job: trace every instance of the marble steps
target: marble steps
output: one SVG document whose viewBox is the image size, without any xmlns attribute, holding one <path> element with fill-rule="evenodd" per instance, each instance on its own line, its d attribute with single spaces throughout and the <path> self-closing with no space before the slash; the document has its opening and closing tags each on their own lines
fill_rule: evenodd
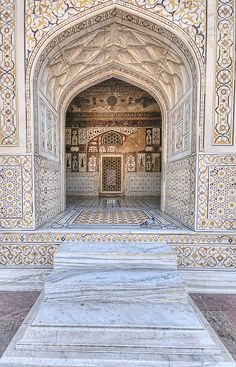
<svg viewBox="0 0 236 367">
<path fill-rule="evenodd" d="M 77 269 L 57 269 L 48 276 L 45 286 L 45 295 L 47 299 L 61 299 L 68 298 L 79 299 L 83 301 L 118 302 L 180 302 L 187 303 L 188 299 L 185 285 L 181 278 L 176 271 L 154 270 L 120 269 L 89 271 L 88 270 L 80 271 Z"/>
<path fill-rule="evenodd" d="M 63 268 L 78 269 L 100 269 L 98 270 L 107 269 L 157 269 L 177 270 L 177 261 L 176 254 L 171 250 L 169 246 L 165 244 L 143 243 L 112 243 L 76 242 L 60 244 L 60 250 L 55 254 L 54 263 L 54 269 Z"/>
<path fill-rule="evenodd" d="M 104 355 L 100 353 L 80 353 L 80 358 L 78 358 L 78 353 L 71 354 L 66 351 L 62 353 L 42 351 L 39 358 L 37 358 L 36 354 L 28 353 L 23 354 L 10 358 L 5 358 L 4 363 L 1 367 L 70 367 L 204 367 L 235 367 L 235 362 L 227 360 L 220 355 L 201 355 L 192 353 L 191 355 L 187 354 L 157 354 L 153 353 L 150 357 L 150 354 L 131 354 L 120 350 L 119 353 L 106 352 Z"/>
<path fill-rule="evenodd" d="M 22 327 L 3 357 L 0 365 L 4 367 L 66 367 L 217 367 L 235 367 L 235 363 L 212 333 L 208 329 L 190 304 L 186 303 L 187 295 L 184 285 L 177 275 L 177 267 L 176 256 L 166 244 L 140 243 L 83 243 L 63 243 L 56 252 L 54 269 L 46 282 L 43 299 L 37 306 L 28 321 Z M 171 297 L 176 297 L 175 301 L 170 302 Z"/>
<path fill-rule="evenodd" d="M 164 354 L 180 354 L 178 353 L 187 354 L 214 355 L 222 353 L 219 348 L 212 339 L 206 330 L 192 330 L 145 328 L 121 328 L 109 327 L 105 328 L 87 327 L 80 328 L 80 327 L 40 327 L 34 326 L 27 331 L 17 346 L 16 350 L 29 351 L 60 351 L 63 344 L 63 350 L 68 351 L 87 352 L 94 351 L 105 354 L 110 351 L 118 353 L 122 350 L 131 354 L 143 354 L 147 353 Z"/>
<path fill-rule="evenodd" d="M 61 301 L 53 300 L 44 300 L 37 314 L 32 322 L 32 327 L 40 327 L 44 328 L 46 326 L 50 327 L 65 326 L 75 327 L 118 328 L 139 328 L 147 329 L 151 328 L 156 329 L 190 330 L 202 330 L 203 326 L 201 322 L 190 304 L 175 304 L 131 303 L 127 304 L 123 303 L 119 304 L 115 303 L 81 302 L 78 300 L 66 300 Z"/>
</svg>

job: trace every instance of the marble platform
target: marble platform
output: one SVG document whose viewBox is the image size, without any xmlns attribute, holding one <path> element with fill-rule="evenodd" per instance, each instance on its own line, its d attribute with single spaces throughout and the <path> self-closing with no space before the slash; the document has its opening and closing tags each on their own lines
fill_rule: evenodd
<svg viewBox="0 0 236 367">
<path fill-rule="evenodd" d="M 189 302 L 185 286 L 177 271 L 176 258 L 170 247 L 164 244 L 90 243 L 81 243 L 63 243 L 56 254 L 54 269 L 47 279 L 41 299 L 35 306 L 1 359 L 1 366 L 16 367 L 58 366 L 99 367 L 147 367 L 151 366 L 190 367 L 227 367 L 236 366 L 234 361 L 204 319 L 198 315 Z"/>
</svg>

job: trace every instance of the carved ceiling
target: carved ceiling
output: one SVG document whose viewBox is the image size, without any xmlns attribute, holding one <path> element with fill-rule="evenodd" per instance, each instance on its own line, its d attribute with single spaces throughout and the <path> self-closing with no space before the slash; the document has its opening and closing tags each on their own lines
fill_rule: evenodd
<svg viewBox="0 0 236 367">
<path fill-rule="evenodd" d="M 91 73 L 102 66 L 113 64 L 124 67 L 148 77 L 154 80 L 165 92 L 168 96 L 170 101 L 170 105 L 174 106 L 190 86 L 188 72 L 182 59 L 176 52 L 171 45 L 166 44 L 151 35 L 118 23 L 113 23 L 80 37 L 59 49 L 50 58 L 41 75 L 41 82 L 40 89 L 51 102 L 55 106 L 65 88 L 73 82 L 77 78 Z"/>
</svg>

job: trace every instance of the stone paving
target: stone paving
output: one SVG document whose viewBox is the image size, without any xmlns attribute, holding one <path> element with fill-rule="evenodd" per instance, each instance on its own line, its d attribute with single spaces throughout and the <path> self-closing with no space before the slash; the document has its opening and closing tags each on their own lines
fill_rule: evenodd
<svg viewBox="0 0 236 367">
<path fill-rule="evenodd" d="M 212 327 L 218 335 L 228 350 L 236 361 L 236 295 L 223 294 L 219 295 L 215 294 L 192 294 L 191 296 L 193 300 L 204 315 Z"/>
</svg>

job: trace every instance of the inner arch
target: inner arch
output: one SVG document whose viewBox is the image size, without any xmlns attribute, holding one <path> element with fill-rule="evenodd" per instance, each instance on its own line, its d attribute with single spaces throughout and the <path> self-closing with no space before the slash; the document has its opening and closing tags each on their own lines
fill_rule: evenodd
<svg viewBox="0 0 236 367">
<path fill-rule="evenodd" d="M 75 96 L 68 107 L 66 115 L 66 173 L 67 183 L 66 187 L 67 195 L 84 196 L 118 195 L 133 196 L 154 196 L 159 203 L 161 194 L 161 180 L 162 122 L 160 106 L 150 94 L 131 84 L 115 78 L 111 78 L 94 85 Z"/>
</svg>

